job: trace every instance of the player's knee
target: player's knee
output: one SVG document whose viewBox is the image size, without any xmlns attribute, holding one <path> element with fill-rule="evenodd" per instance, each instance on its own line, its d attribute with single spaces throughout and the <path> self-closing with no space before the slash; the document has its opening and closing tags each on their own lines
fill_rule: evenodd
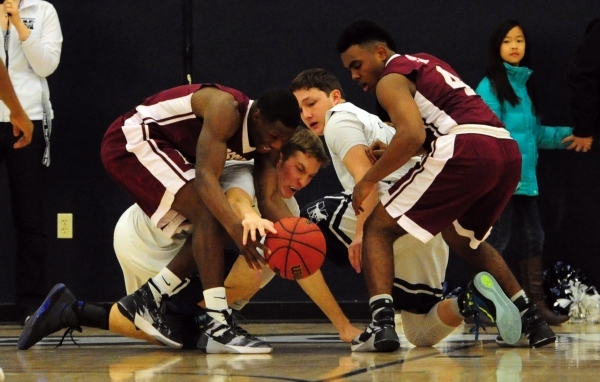
<svg viewBox="0 0 600 382">
<path fill-rule="evenodd" d="M 429 347 L 433 346 L 439 342 L 427 337 L 422 331 L 416 331 L 408 331 L 410 332 L 405 331 L 405 335 L 408 342 L 417 347 Z"/>
<path fill-rule="evenodd" d="M 463 257 L 468 256 L 475 250 L 470 246 L 471 239 L 467 237 L 459 235 L 453 226 L 450 226 L 442 231 L 442 236 L 444 240 L 448 245 L 451 248 L 459 255 Z M 485 242 L 480 243 L 484 244 Z"/>
</svg>

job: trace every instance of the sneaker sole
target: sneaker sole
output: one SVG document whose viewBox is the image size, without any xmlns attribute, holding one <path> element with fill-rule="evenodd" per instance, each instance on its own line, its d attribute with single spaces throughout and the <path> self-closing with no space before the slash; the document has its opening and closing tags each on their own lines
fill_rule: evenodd
<svg viewBox="0 0 600 382">
<path fill-rule="evenodd" d="M 508 348 L 530 348 L 529 342 L 528 342 L 527 338 L 523 335 L 521 335 L 519 339 L 516 343 L 512 344 L 509 344 L 505 342 L 502 338 L 497 337 L 495 341 L 496 343 L 499 347 Z"/>
<path fill-rule="evenodd" d="M 45 337 L 45 335 L 31 344 L 29 340 L 31 336 L 33 327 L 36 327 L 38 321 L 46 316 L 53 306 L 53 303 L 59 299 L 67 289 L 64 284 L 57 284 L 48 294 L 42 304 L 29 318 L 26 322 L 22 332 L 17 343 L 17 350 L 24 350 L 28 349 Z M 46 336 L 54 333 L 54 332 L 46 334 Z M 43 332 L 45 330 L 39 330 Z"/>
<path fill-rule="evenodd" d="M 393 352 L 399 349 L 400 345 L 399 341 L 387 340 L 377 342 L 379 343 L 371 344 L 370 342 L 366 342 L 361 344 L 352 345 L 350 349 L 354 352 Z"/>
<path fill-rule="evenodd" d="M 157 341 L 171 348 L 181 349 L 183 346 L 183 344 L 171 340 L 163 335 L 157 330 L 153 326 L 152 324 L 136 313 L 132 315 L 126 307 L 120 301 L 116 303 L 120 313 L 135 325 L 137 328 L 153 338 Z"/>
<path fill-rule="evenodd" d="M 157 330 L 152 325 L 141 316 L 136 313 L 133 321 L 134 325 L 145 333 L 152 337 L 157 341 L 171 348 L 181 349 L 183 346 L 183 344 L 171 340 L 163 335 Z"/>
<path fill-rule="evenodd" d="M 518 347 L 519 348 L 537 348 L 551 344 L 554 344 L 556 341 L 556 336 L 549 337 L 535 344 L 530 345 L 528 340 L 523 334 L 517 343 L 511 345 L 507 343 L 501 338 L 496 338 L 496 343 L 499 347 L 512 348 Z"/>
<path fill-rule="evenodd" d="M 521 317 L 517 307 L 514 304 L 504 293 L 499 285 L 492 275 L 486 272 L 479 272 L 474 279 L 474 285 L 479 293 L 480 293 L 494 304 L 496 313 L 496 325 L 503 340 L 508 344 L 512 345 L 517 343 L 521 335 L 522 327 Z"/>
<path fill-rule="evenodd" d="M 385 338 L 378 341 L 374 343 L 374 334 L 367 341 L 363 343 L 355 344 L 351 345 L 351 350 L 354 352 L 394 352 L 400 348 L 400 343 L 396 333 L 396 338 Z"/>
<path fill-rule="evenodd" d="M 272 347 L 257 347 L 235 346 L 225 345 L 220 343 L 216 341 L 211 338 L 209 338 L 205 346 L 199 350 L 201 350 L 208 354 L 266 354 L 272 352 Z"/>
<path fill-rule="evenodd" d="M 534 344 L 531 344 L 530 347 L 533 348 L 537 348 L 545 346 L 551 344 L 555 344 L 557 338 L 555 337 L 557 336 L 554 336 L 546 338 L 545 339 Z"/>
</svg>

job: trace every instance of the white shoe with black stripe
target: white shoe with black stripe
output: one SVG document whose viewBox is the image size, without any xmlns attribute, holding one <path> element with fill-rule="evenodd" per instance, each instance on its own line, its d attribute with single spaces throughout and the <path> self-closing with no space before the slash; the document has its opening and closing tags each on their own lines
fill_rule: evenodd
<svg viewBox="0 0 600 382">
<path fill-rule="evenodd" d="M 201 335 L 198 341 L 197 348 L 209 354 L 219 354 L 223 353 L 232 354 L 262 354 L 272 352 L 272 345 L 255 337 L 242 328 L 238 326 L 230 310 L 219 311 L 225 317 L 225 323 L 207 314 L 198 319 L 200 325 L 203 326 Z"/>
</svg>

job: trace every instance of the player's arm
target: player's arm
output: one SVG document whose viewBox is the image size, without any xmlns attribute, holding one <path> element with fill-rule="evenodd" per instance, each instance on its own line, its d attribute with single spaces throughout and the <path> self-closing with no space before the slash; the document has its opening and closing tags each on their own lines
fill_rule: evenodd
<svg viewBox="0 0 600 382">
<path fill-rule="evenodd" d="M 389 114 L 392 124 L 396 131 L 387 148 L 381 157 L 356 185 L 353 194 L 353 206 L 358 216 L 362 211 L 362 203 L 378 182 L 410 160 L 410 158 L 418 154 L 425 140 L 426 136 L 422 118 L 413 97 L 415 86 L 409 79 L 402 75 L 394 73 L 384 76 L 377 85 L 376 91 L 378 102 Z"/>
<path fill-rule="evenodd" d="M 278 188 L 278 180 L 276 164 L 280 154 L 277 152 L 269 155 L 261 155 L 255 159 L 254 178 L 258 208 L 262 216 L 267 219 L 273 221 L 278 221 L 285 217 L 294 216 L 281 197 Z"/>
<path fill-rule="evenodd" d="M 239 188 L 235 187 L 226 191 L 226 196 L 233 210 L 242 220 L 242 225 L 244 229 L 244 238 L 249 234 L 252 241 L 258 240 L 256 234 L 257 230 L 260 236 L 264 236 L 267 231 L 276 233 L 272 222 L 261 217 L 252 206 L 252 197 L 246 192 Z"/>
<path fill-rule="evenodd" d="M 205 87 L 194 93 L 192 97 L 192 108 L 195 115 L 204 119 L 203 127 L 198 139 L 196 151 L 196 176 L 194 182 L 195 189 L 202 200 L 210 211 L 225 229 L 241 251 L 245 253 L 245 249 L 241 219 L 234 212 L 221 188 L 219 181 L 225 163 L 227 151 L 227 142 L 235 133 L 240 126 L 242 117 L 237 108 L 237 103 L 231 94 L 212 87 Z M 253 250 L 252 256 L 263 259 Z"/>
<path fill-rule="evenodd" d="M 383 77 L 379 82 L 376 89 L 378 101 L 388 113 L 391 119 L 392 125 L 396 131 L 382 156 L 365 175 L 366 180 L 370 182 L 378 182 L 410 160 L 410 158 L 418 154 L 425 140 L 426 135 L 421 115 L 414 99 L 414 84 L 407 78 L 399 74 L 390 74 Z"/>
<path fill-rule="evenodd" d="M 23 109 L 17 97 L 15 92 L 7 70 L 4 64 L 0 64 L 0 99 L 3 101 L 10 111 L 10 120 L 13 126 L 13 134 L 15 137 L 22 133 L 22 135 L 13 146 L 15 149 L 27 146 L 31 142 L 33 129 L 33 125 Z"/>
<path fill-rule="evenodd" d="M 332 323 L 338 332 L 341 339 L 345 342 L 349 342 L 355 337 L 359 335 L 362 331 L 351 324 L 349 320 L 343 312 L 331 292 L 326 283 L 320 270 L 310 276 L 296 281 L 300 286 L 311 299 L 323 312 Z"/>
<path fill-rule="evenodd" d="M 361 271 L 363 227 L 366 220 L 379 201 L 378 194 L 379 187 L 376 185 L 370 193 L 365 199 L 362 204 L 363 212 L 357 216 L 356 232 L 353 240 L 348 249 L 349 260 L 352 266 L 357 272 Z M 342 160 L 345 167 L 352 176 L 356 185 L 372 166 L 371 162 L 367 154 L 368 146 L 356 145 L 349 150 Z"/>
</svg>

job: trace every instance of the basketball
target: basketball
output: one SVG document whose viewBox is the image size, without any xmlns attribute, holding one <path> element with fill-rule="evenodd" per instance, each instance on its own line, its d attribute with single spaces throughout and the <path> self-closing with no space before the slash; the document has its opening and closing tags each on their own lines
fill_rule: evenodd
<svg viewBox="0 0 600 382">
<path fill-rule="evenodd" d="M 268 233 L 264 244 L 271 250 L 271 254 L 266 254 L 266 259 L 271 269 L 281 277 L 287 279 L 292 280 L 305 278 L 317 271 L 323 263 L 326 252 L 326 243 L 325 238 L 319 227 L 309 219 L 297 217 L 288 217 L 280 220 L 274 224 L 277 234 Z"/>
</svg>

